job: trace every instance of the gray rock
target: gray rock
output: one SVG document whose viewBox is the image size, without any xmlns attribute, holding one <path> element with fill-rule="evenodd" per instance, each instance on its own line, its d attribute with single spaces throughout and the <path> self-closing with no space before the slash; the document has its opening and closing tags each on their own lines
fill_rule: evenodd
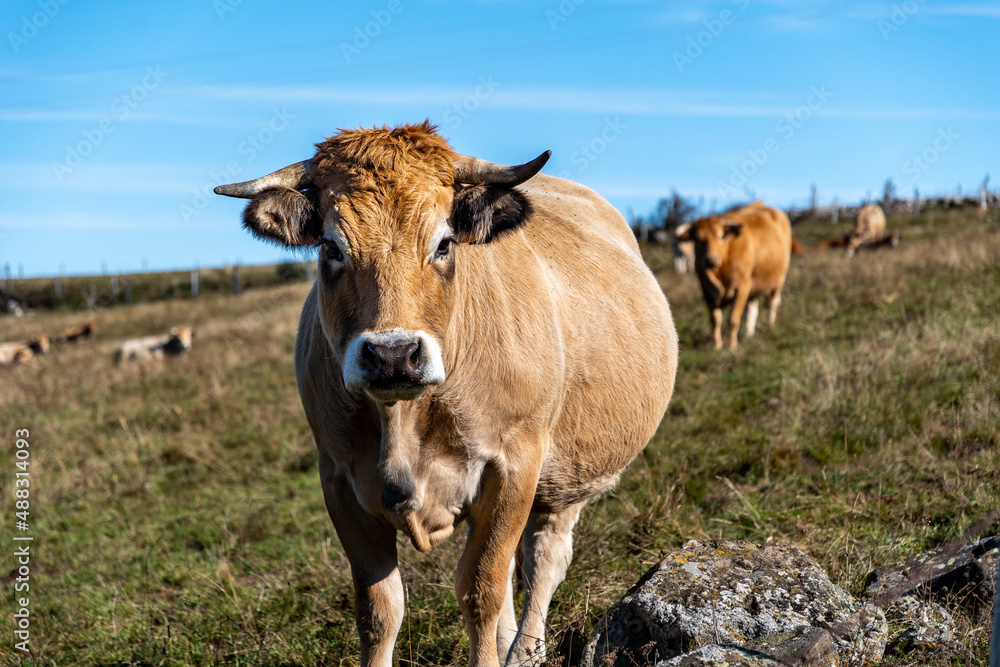
<svg viewBox="0 0 1000 667">
<path fill-rule="evenodd" d="M 656 663 L 655 667 L 786 667 L 783 663 L 767 656 L 735 646 L 722 646 L 711 644 L 670 660 Z"/>
<path fill-rule="evenodd" d="M 997 550 L 1000 546 L 1000 536 L 993 536 L 974 543 L 961 546 L 950 545 L 928 551 L 910 558 L 902 563 L 892 563 L 881 567 L 868 575 L 866 583 L 866 595 L 873 599 L 879 607 L 886 607 L 899 598 L 907 596 L 922 597 L 932 596 L 938 599 L 957 602 L 977 613 L 990 613 L 996 582 Z"/>
<path fill-rule="evenodd" d="M 641 663 L 641 647 L 653 646 L 659 658 L 670 660 L 709 643 L 747 648 L 754 639 L 794 632 L 804 633 L 802 626 L 827 630 L 843 666 L 875 662 L 882 657 L 888 631 L 883 612 L 832 584 L 816 562 L 796 547 L 787 545 L 756 545 L 735 541 L 703 542 L 691 541 L 655 566 L 603 617 L 584 651 L 583 667 L 630 667 Z M 608 662 L 602 659 L 614 651 L 615 657 Z"/>
<path fill-rule="evenodd" d="M 766 636 L 747 642 L 746 648 L 769 656 L 786 666 L 815 667 L 828 667 L 839 664 L 837 645 L 829 631 L 818 627 L 801 626 L 793 631 Z"/>
<path fill-rule="evenodd" d="M 938 658 L 947 657 L 952 651 L 955 626 L 954 620 L 947 610 L 937 603 L 912 597 L 902 597 L 886 609 L 886 617 L 890 624 L 900 629 L 891 636 L 886 648 L 887 655 L 899 656 L 916 652 Z"/>
</svg>

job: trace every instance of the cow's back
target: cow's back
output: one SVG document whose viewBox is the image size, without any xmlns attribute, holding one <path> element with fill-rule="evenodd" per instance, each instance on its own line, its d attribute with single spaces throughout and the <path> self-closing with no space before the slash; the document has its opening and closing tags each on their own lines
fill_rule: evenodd
<svg viewBox="0 0 1000 667">
<path fill-rule="evenodd" d="M 886 220 L 883 210 L 877 204 L 867 204 L 861 208 L 858 214 L 855 227 L 853 234 L 857 239 L 864 243 L 869 243 L 877 241 L 881 239 L 885 232 Z"/>
</svg>

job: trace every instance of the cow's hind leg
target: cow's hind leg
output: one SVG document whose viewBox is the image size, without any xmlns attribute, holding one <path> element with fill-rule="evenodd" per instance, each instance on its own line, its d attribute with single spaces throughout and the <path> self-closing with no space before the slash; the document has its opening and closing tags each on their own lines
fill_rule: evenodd
<svg viewBox="0 0 1000 667">
<path fill-rule="evenodd" d="M 769 302 L 768 322 L 770 327 L 773 327 L 779 307 L 781 303 L 781 288 L 779 288 L 771 294 Z"/>
<path fill-rule="evenodd" d="M 516 561 L 516 557 L 511 560 L 507 582 L 507 589 L 498 624 L 497 635 L 497 648 L 499 663 L 504 664 L 517 633 L 517 621 L 515 613 L 513 594 L 513 578 Z"/>
<path fill-rule="evenodd" d="M 539 665 L 545 660 L 545 629 L 547 612 L 556 587 L 563 581 L 572 557 L 572 533 L 584 503 L 579 503 L 557 513 L 531 513 L 524 534 L 524 563 L 525 599 L 519 630 L 506 662 L 507 667 L 521 665 Z"/>
<path fill-rule="evenodd" d="M 750 337 L 754 336 L 757 321 L 759 313 L 759 303 L 758 299 L 752 299 L 747 303 L 746 314 L 746 337 Z"/>
</svg>

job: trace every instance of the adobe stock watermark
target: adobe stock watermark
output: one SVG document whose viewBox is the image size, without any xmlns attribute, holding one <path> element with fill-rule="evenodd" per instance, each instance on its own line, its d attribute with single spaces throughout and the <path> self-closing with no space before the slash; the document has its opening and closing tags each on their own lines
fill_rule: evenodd
<svg viewBox="0 0 1000 667">
<path fill-rule="evenodd" d="M 467 118 L 479 109 L 483 102 L 489 99 L 501 84 L 494 80 L 492 74 L 485 77 L 478 77 L 479 85 L 468 95 L 460 101 L 452 105 L 443 115 L 444 120 L 448 123 L 451 130 L 457 130 Z"/>
<path fill-rule="evenodd" d="M 805 103 L 788 112 L 775 123 L 774 128 L 780 138 L 771 136 L 764 140 L 759 147 L 748 149 L 746 153 L 747 157 L 737 164 L 733 165 L 728 182 L 718 181 L 716 185 L 720 198 L 737 198 L 742 196 L 743 189 L 751 178 L 776 154 L 780 151 L 782 141 L 789 141 L 833 96 L 833 92 L 828 89 L 824 83 L 819 86 L 812 86 Z"/>
<path fill-rule="evenodd" d="M 405 9 L 399 0 L 390 0 L 384 9 L 370 11 L 373 21 L 369 21 L 362 26 L 355 26 L 353 40 L 349 43 L 342 40 L 339 45 L 347 63 L 351 63 L 353 57 L 357 56 L 371 44 L 372 40 L 379 36 L 382 32 L 392 21 L 393 17 L 398 15 Z"/>
<path fill-rule="evenodd" d="M 148 98 L 151 93 L 157 89 L 168 74 L 158 65 L 146 67 L 146 74 L 140 82 L 126 93 L 115 98 L 110 104 L 110 115 L 99 121 L 97 125 L 82 131 L 83 138 L 75 144 L 66 146 L 66 153 L 63 162 L 57 161 L 52 163 L 53 172 L 59 182 L 81 165 L 84 159 L 94 152 L 116 128 L 116 123 L 125 120 Z"/>
<path fill-rule="evenodd" d="M 901 29 L 927 0 L 905 0 L 904 2 L 892 5 L 889 19 L 879 18 L 876 24 L 885 42 L 889 41 L 891 35 Z"/>
<path fill-rule="evenodd" d="M 280 109 L 274 109 L 270 120 L 256 132 L 247 136 L 236 148 L 236 153 L 241 158 L 228 161 L 223 169 L 211 171 L 208 179 L 199 187 L 193 188 L 191 200 L 178 205 L 178 212 L 185 223 L 189 223 L 205 209 L 216 195 L 213 191 L 215 186 L 240 180 L 237 176 L 242 172 L 244 166 L 249 164 L 269 145 L 274 142 L 276 136 L 289 127 L 295 116 L 284 107 Z"/>
<path fill-rule="evenodd" d="M 730 9 L 724 9 L 715 17 L 702 21 L 704 29 L 693 35 L 688 35 L 683 52 L 675 50 L 672 54 L 672 59 L 679 73 L 683 74 L 685 68 L 703 55 L 706 49 L 710 48 L 729 26 L 735 23 L 738 13 Z M 730 0 L 736 5 L 739 12 L 745 11 L 750 6 L 750 0 Z"/>
<path fill-rule="evenodd" d="M 918 154 L 913 155 L 903 163 L 902 168 L 903 173 L 910 177 L 909 186 L 915 185 L 921 176 L 926 172 L 939 160 L 941 156 L 952 148 L 960 137 L 950 126 L 945 129 L 938 129 L 937 134 L 931 144 Z"/>
<path fill-rule="evenodd" d="M 226 14 L 232 13 L 238 6 L 242 4 L 243 0 L 213 0 L 213 7 L 220 21 L 224 21 Z"/>
<path fill-rule="evenodd" d="M 555 31 L 561 23 L 565 22 L 586 0 L 561 0 L 555 10 L 550 9 L 545 11 L 545 17 L 552 31 Z"/>
<path fill-rule="evenodd" d="M 619 116 L 605 119 L 604 126 L 598 134 L 587 143 L 580 146 L 571 154 L 570 159 L 571 164 L 576 167 L 576 171 L 565 170 L 558 175 L 562 178 L 572 179 L 574 175 L 584 172 L 595 161 L 608 150 L 610 146 L 616 142 L 629 126 L 621 121 Z"/>
<path fill-rule="evenodd" d="M 8 39 L 15 54 L 49 24 L 52 19 L 58 14 L 62 6 L 68 4 L 71 0 L 40 0 L 36 3 L 41 10 L 33 13 L 30 17 L 26 15 L 22 17 L 19 32 L 8 32 Z"/>
</svg>

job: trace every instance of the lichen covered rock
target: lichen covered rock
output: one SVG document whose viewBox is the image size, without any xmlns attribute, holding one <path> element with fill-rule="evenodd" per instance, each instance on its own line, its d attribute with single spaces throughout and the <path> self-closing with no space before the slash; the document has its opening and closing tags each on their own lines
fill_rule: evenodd
<svg viewBox="0 0 1000 667">
<path fill-rule="evenodd" d="M 690 542 L 654 567 L 609 610 L 593 634 L 584 652 L 583 667 L 624 667 L 642 663 L 639 648 L 653 646 L 660 660 L 669 660 L 710 644 L 745 646 L 759 638 L 816 628 L 827 631 L 836 649 L 841 665 L 860 665 L 881 659 L 888 632 L 883 612 L 832 584 L 817 563 L 798 548 L 788 545 L 756 545 L 738 541 Z"/>
<path fill-rule="evenodd" d="M 887 654 L 896 656 L 918 652 L 927 657 L 945 658 L 952 652 L 955 626 L 954 620 L 947 610 L 937 603 L 907 596 L 899 599 L 885 610 L 887 619 L 892 626 L 898 628 L 891 636 L 886 649 Z"/>
<path fill-rule="evenodd" d="M 931 550 L 912 557 L 901 563 L 891 563 L 881 567 L 867 576 L 866 594 L 880 606 L 886 607 L 899 598 L 908 596 L 929 597 L 960 604 L 978 613 L 988 613 L 992 604 L 996 583 L 997 551 L 1000 546 L 1000 536 L 993 536 L 959 547 L 949 546 Z"/>
</svg>

